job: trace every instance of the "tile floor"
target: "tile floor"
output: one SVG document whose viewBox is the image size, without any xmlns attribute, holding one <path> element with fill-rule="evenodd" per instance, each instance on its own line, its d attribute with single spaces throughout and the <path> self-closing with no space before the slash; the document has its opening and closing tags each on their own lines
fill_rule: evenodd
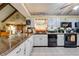
<svg viewBox="0 0 79 59">
<path fill-rule="evenodd" d="M 75 48 L 70 48 L 58 47 L 34 47 L 32 52 L 31 55 L 32 56 L 79 56 L 79 47 Z"/>
</svg>

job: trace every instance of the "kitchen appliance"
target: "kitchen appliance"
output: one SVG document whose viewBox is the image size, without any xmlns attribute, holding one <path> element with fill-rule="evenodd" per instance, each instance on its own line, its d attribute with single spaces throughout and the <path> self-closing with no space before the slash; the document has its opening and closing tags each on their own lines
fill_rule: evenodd
<svg viewBox="0 0 79 59">
<path fill-rule="evenodd" d="M 26 25 L 31 25 L 31 20 L 27 19 L 26 21 Z"/>
<path fill-rule="evenodd" d="M 66 33 L 71 33 L 72 28 L 71 27 L 67 27 L 69 28 L 66 28 Z"/>
<path fill-rule="evenodd" d="M 64 29 L 65 28 L 61 27 L 59 28 L 58 29 L 59 34 L 60 33 L 64 33 Z"/>
<path fill-rule="evenodd" d="M 71 34 L 65 34 L 64 37 L 65 35 L 64 46 L 67 47 L 71 47 L 69 48 L 73 47 L 76 47 L 77 45 L 77 35 L 73 33 Z"/>
<path fill-rule="evenodd" d="M 27 33 L 33 33 L 33 31 L 32 27 L 27 27 Z"/>
<path fill-rule="evenodd" d="M 70 22 L 61 22 L 61 27 L 65 28 L 70 27 L 72 27 L 72 23 Z"/>
<path fill-rule="evenodd" d="M 58 29 L 57 31 L 57 27 L 48 27 L 48 32 L 51 33 L 57 33 Z"/>
<path fill-rule="evenodd" d="M 48 47 L 56 47 L 57 45 L 57 35 L 55 34 L 48 34 Z"/>
</svg>

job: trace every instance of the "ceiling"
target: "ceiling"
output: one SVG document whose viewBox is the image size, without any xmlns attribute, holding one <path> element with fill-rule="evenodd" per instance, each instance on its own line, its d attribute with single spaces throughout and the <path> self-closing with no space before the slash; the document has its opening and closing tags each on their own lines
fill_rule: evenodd
<svg viewBox="0 0 79 59">
<path fill-rule="evenodd" d="M 25 6 L 31 15 L 79 15 L 79 7 L 77 10 L 73 10 L 74 7 L 78 5 L 79 5 L 78 3 L 24 3 Z"/>
</svg>

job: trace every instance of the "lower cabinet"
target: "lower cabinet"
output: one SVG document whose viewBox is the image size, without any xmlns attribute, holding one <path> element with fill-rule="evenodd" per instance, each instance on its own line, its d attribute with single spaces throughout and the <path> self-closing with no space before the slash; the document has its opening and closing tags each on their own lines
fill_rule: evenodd
<svg viewBox="0 0 79 59">
<path fill-rule="evenodd" d="M 25 55 L 27 56 L 31 55 L 31 53 L 33 46 L 33 36 L 30 37 L 30 38 L 26 40 L 25 47 Z"/>
<path fill-rule="evenodd" d="M 9 56 L 29 56 L 31 53 L 33 46 L 33 36 L 32 36 L 27 39 L 26 37 L 26 41 L 25 41 L 20 45 L 17 47 L 12 51 L 8 54 L 6 55 Z"/>
<path fill-rule="evenodd" d="M 79 34 L 77 34 L 77 46 L 79 46 Z"/>
<path fill-rule="evenodd" d="M 59 35 L 61 34 L 57 35 L 57 46 L 64 46 L 64 35 Z"/>
<path fill-rule="evenodd" d="M 23 56 L 24 54 L 24 44 L 26 43 L 22 43 L 21 45 L 17 47 L 6 56 Z"/>
<path fill-rule="evenodd" d="M 47 35 L 42 35 L 38 34 L 40 35 L 34 35 L 33 38 L 34 42 L 34 46 L 48 46 L 48 39 Z"/>
</svg>

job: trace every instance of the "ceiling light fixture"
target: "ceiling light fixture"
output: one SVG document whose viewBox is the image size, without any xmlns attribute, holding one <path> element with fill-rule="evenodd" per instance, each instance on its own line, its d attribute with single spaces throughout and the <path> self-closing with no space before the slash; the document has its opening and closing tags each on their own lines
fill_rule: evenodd
<svg viewBox="0 0 79 59">
<path fill-rule="evenodd" d="M 73 9 L 73 10 L 77 10 L 79 8 L 79 4 L 77 7 L 76 5 Z"/>
</svg>

